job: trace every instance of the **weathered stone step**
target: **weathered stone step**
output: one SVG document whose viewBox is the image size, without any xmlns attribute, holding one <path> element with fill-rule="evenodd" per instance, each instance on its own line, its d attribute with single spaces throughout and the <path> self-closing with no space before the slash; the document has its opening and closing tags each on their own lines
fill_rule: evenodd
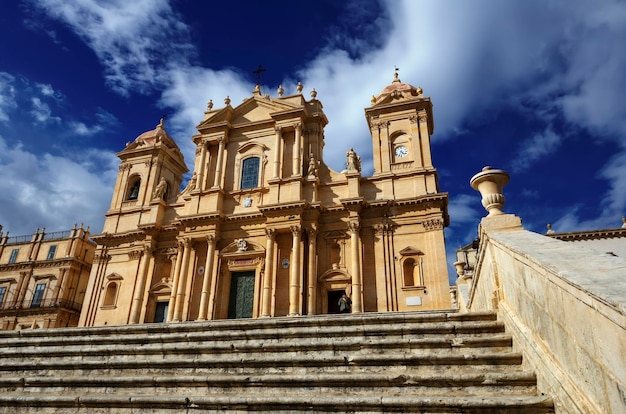
<svg viewBox="0 0 626 414">
<path fill-rule="evenodd" d="M 186 327 L 194 328 L 187 331 L 179 328 L 170 333 L 158 331 L 143 331 L 130 334 L 122 327 L 118 327 L 119 331 L 113 330 L 107 335 L 92 335 L 93 328 L 88 331 L 77 329 L 66 336 L 44 335 L 48 332 L 56 334 L 57 329 L 42 331 L 43 335 L 34 336 L 30 335 L 23 336 L 19 335 L 0 337 L 0 348 L 43 347 L 81 345 L 103 345 L 159 343 L 252 340 L 265 340 L 290 338 L 329 339 L 333 338 L 358 337 L 422 337 L 447 335 L 451 337 L 460 335 L 466 337 L 484 336 L 486 334 L 504 333 L 504 325 L 497 321 L 457 322 L 432 323 L 428 322 L 416 324 L 375 324 L 367 326 L 361 324 L 329 327 L 323 326 L 293 327 L 281 329 L 275 327 L 263 328 L 253 325 L 244 326 L 234 329 L 227 328 L 214 323 L 205 325 L 203 331 L 196 331 L 197 326 L 185 324 Z"/>
<path fill-rule="evenodd" d="M 466 337 L 450 337 L 446 336 L 430 337 L 405 337 L 401 338 L 389 337 L 349 337 L 335 338 L 331 341 L 327 338 L 305 339 L 288 337 L 280 339 L 246 339 L 230 341 L 210 341 L 151 343 L 139 345 L 126 343 L 113 346 L 106 344 L 73 345 L 18 348 L 10 348 L 0 353 L 0 361 L 12 358 L 42 359 L 47 358 L 78 358 L 82 359 L 115 356 L 133 356 L 144 359 L 166 356 L 198 354 L 206 355 L 211 354 L 251 353 L 256 352 L 270 353 L 349 352 L 387 352 L 400 349 L 410 353 L 426 352 L 430 353 L 461 352 L 504 352 L 513 344 L 510 335 L 497 334 L 497 335 Z"/>
<path fill-rule="evenodd" d="M 440 396 L 434 397 L 406 396 L 330 396 L 326 395 L 304 396 L 232 396 L 216 395 L 194 396 L 124 396 L 110 395 L 28 396 L 4 394 L 0 396 L 0 413 L 41 413 L 46 408 L 51 408 L 58 412 L 111 414 L 184 413 L 200 412 L 205 413 L 237 413 L 253 411 L 260 411 L 278 413 L 309 412 L 346 412 L 363 414 L 387 412 L 436 413 L 462 413 L 467 414 L 478 413 L 487 414 L 491 413 L 528 414 L 553 413 L 553 404 L 550 398 L 545 396 L 502 396 L 497 398 Z"/>
<path fill-rule="evenodd" d="M 508 371 L 519 369 L 523 356 L 515 351 L 507 353 L 467 355 L 459 354 L 437 355 L 414 355 L 402 353 L 372 354 L 342 354 L 321 356 L 310 354 L 290 355 L 292 354 L 246 355 L 232 354 L 224 356 L 204 356 L 200 355 L 152 360 L 148 363 L 141 359 L 118 357 L 112 357 L 104 361 L 96 361 L 32 360 L 6 361 L 0 365 L 0 372 L 30 372 L 34 375 L 72 375 L 73 372 L 82 375 L 133 375 L 137 373 L 156 374 L 167 372 L 172 375 L 197 374 L 209 374 L 225 372 L 255 373 L 259 369 L 282 371 L 289 369 L 305 368 L 307 372 L 340 372 L 348 370 L 353 371 L 360 368 L 367 371 L 421 369 L 422 371 L 456 369 L 463 366 L 471 366 L 471 370 L 481 370 L 492 371 L 505 366 Z"/>
<path fill-rule="evenodd" d="M 204 394 L 208 393 L 237 394 L 266 392 L 278 395 L 287 393 L 291 395 L 314 394 L 369 395 L 382 392 L 386 395 L 453 395 L 458 396 L 485 395 L 536 395 L 536 376 L 532 373 L 523 371 L 511 373 L 424 374 L 352 373 L 323 373 L 311 375 L 277 374 L 244 375 L 238 374 L 202 376 L 168 376 L 88 377 L 83 376 L 45 377 L 0 377 L 0 392 L 4 393 L 18 391 L 26 393 L 63 394 L 69 390 L 73 393 L 82 394 L 110 393 L 115 389 L 115 394 L 152 395 L 167 395 L 172 388 L 183 394 Z"/>
<path fill-rule="evenodd" d="M 437 324 L 446 323 L 485 322 L 498 320 L 494 313 L 480 313 L 464 314 L 440 311 L 442 312 L 405 312 L 379 313 L 371 312 L 358 314 L 316 315 L 311 316 L 216 320 L 172 323 L 144 324 L 79 328 L 58 328 L 47 330 L 0 331 L 0 344 L 6 339 L 15 338 L 34 338 L 41 337 L 45 338 L 60 337 L 65 338 L 85 336 L 96 337 L 100 336 L 109 337 L 113 334 L 118 335 L 121 340 L 127 335 L 135 335 L 148 333 L 152 335 L 201 332 L 221 330 L 228 331 L 248 331 L 252 329 L 277 329 L 281 330 L 297 328 L 319 328 L 330 329 L 334 327 L 352 327 L 361 326 L 370 327 L 378 325 L 397 326 L 404 324 L 418 325 L 425 323 Z"/>
</svg>

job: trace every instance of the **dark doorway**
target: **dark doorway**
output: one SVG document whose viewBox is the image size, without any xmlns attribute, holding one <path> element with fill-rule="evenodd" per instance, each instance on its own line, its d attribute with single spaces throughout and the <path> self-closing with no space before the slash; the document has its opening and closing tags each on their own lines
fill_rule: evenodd
<svg viewBox="0 0 626 414">
<path fill-rule="evenodd" d="M 336 291 L 329 291 L 328 294 L 328 314 L 333 314 L 340 313 L 339 306 L 339 300 L 345 292 L 344 290 L 340 290 Z"/>
<path fill-rule="evenodd" d="M 255 271 L 248 271 L 246 272 L 233 272 L 231 275 L 231 282 L 228 315 L 228 319 L 251 318 L 253 313 Z"/>
<path fill-rule="evenodd" d="M 165 322 L 169 303 L 167 302 L 157 302 L 155 311 L 154 322 L 157 323 Z"/>
</svg>

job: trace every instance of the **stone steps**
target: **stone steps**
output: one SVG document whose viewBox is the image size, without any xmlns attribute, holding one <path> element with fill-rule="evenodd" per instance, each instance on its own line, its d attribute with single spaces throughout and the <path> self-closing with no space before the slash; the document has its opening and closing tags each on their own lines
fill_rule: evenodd
<svg viewBox="0 0 626 414">
<path fill-rule="evenodd" d="M 112 395 L 80 396 L 27 396 L 17 397 L 0 395 L 0 413 L 43 413 L 42 407 L 49 407 L 48 412 L 87 413 L 186 413 L 194 412 L 215 413 L 270 412 L 274 413 L 315 412 L 347 412 L 364 414 L 390 412 L 406 412 L 426 414 L 434 413 L 493 414 L 509 414 L 554 413 L 550 399 L 544 396 L 526 397 L 513 397 L 501 396 L 497 398 L 473 397 L 456 397 L 382 396 L 316 396 L 313 400 L 308 396 L 295 397 L 291 396 L 275 396 L 271 395 L 248 397 L 214 395 L 189 397 L 179 396 L 137 396 L 133 397 Z"/>
<path fill-rule="evenodd" d="M 444 312 L 414 312 L 237 320 L 168 324 L 152 324 L 112 327 L 0 332 L 0 413 L 117 413 L 242 412 L 255 411 L 278 412 L 325 412 L 512 413 L 552 413 L 554 408 L 549 397 L 538 395 L 535 374 L 522 369 L 522 354 L 513 351 L 511 338 L 493 314 L 464 315 Z"/>
</svg>

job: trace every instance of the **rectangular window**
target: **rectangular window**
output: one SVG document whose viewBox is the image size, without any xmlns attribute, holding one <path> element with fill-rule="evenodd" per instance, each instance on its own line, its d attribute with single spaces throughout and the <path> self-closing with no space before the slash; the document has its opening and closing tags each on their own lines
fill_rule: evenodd
<svg viewBox="0 0 626 414">
<path fill-rule="evenodd" d="M 44 295 L 46 284 L 44 283 L 40 283 L 36 285 L 31 306 L 31 308 L 41 307 L 40 306 Z"/>
<path fill-rule="evenodd" d="M 256 157 L 252 157 L 244 160 L 242 168 L 241 189 L 254 188 L 258 186 L 258 178 L 259 172 L 260 158 Z"/>
<path fill-rule="evenodd" d="M 1 287 L 0 288 L 0 309 L 2 306 L 2 304 L 6 293 L 7 287 L 5 286 Z"/>
<path fill-rule="evenodd" d="M 9 260 L 9 264 L 12 264 L 16 262 L 19 251 L 19 249 L 13 249 L 11 253 L 11 255 Z"/>
<path fill-rule="evenodd" d="M 51 245 L 49 248 L 48 254 L 47 256 L 47 260 L 53 260 L 55 255 L 57 245 Z"/>
</svg>

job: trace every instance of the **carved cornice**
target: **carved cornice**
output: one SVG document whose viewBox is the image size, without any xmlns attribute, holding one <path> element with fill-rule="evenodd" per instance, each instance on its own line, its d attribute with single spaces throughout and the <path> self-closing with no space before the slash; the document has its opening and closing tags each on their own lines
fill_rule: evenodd
<svg viewBox="0 0 626 414">
<path fill-rule="evenodd" d="M 383 223 L 377 224 L 373 226 L 372 227 L 373 230 L 375 235 L 389 235 L 393 234 L 398 226 L 396 225 L 392 222 L 386 219 Z"/>
<path fill-rule="evenodd" d="M 423 222 L 422 223 L 423 226 L 426 231 L 439 230 L 443 229 L 443 220 L 439 218 L 434 218 L 436 219 L 430 219 Z"/>
<path fill-rule="evenodd" d="M 618 228 L 616 229 L 612 229 L 596 230 L 575 232 L 561 233 L 546 234 L 546 236 L 554 238 L 565 241 L 588 240 L 595 240 L 615 238 L 621 238 L 626 237 L 626 228 Z"/>
<path fill-rule="evenodd" d="M 104 233 L 96 235 L 91 235 L 90 238 L 95 241 L 98 245 L 109 246 L 117 246 L 123 243 L 126 243 L 144 240 L 146 236 L 145 232 L 141 231 L 133 231 L 129 232 L 112 234 L 110 233 Z"/>
<path fill-rule="evenodd" d="M 107 262 L 111 260 L 112 256 L 107 254 L 101 253 L 100 254 L 96 254 L 94 258 L 94 262 L 98 263 L 102 263 Z"/>
<path fill-rule="evenodd" d="M 138 250 L 133 250 L 128 252 L 128 256 L 129 260 L 139 260 L 144 254 L 144 250 L 142 249 L 136 249 Z"/>
</svg>

